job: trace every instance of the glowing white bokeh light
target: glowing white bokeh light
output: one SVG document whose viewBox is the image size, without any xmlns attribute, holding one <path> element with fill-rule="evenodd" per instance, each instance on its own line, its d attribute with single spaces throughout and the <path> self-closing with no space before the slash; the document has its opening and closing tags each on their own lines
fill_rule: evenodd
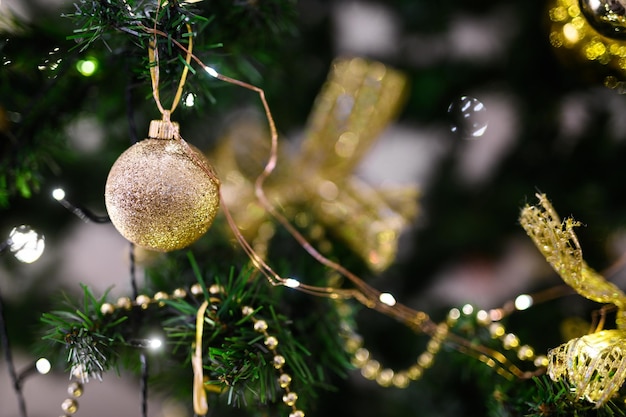
<svg viewBox="0 0 626 417">
<path fill-rule="evenodd" d="M 474 310 L 474 307 L 470 304 L 466 304 L 462 307 L 461 311 L 462 309 L 463 314 L 468 315 L 472 314 Z"/>
<path fill-rule="evenodd" d="M 284 285 L 291 288 L 297 288 L 301 285 L 299 281 L 295 279 L 291 278 L 289 278 L 285 280 Z"/>
<path fill-rule="evenodd" d="M 163 341 L 161 339 L 157 338 L 153 338 L 148 341 L 148 346 L 149 348 L 154 350 L 158 349 L 163 345 Z"/>
<path fill-rule="evenodd" d="M 393 295 L 389 293 L 381 293 L 379 297 L 379 299 L 382 303 L 387 305 L 389 306 L 393 306 L 396 304 L 396 300 L 394 296 L 393 298 Z"/>
<path fill-rule="evenodd" d="M 37 372 L 38 372 L 43 375 L 49 373 L 51 369 L 51 365 L 49 361 L 45 358 L 41 358 L 36 361 L 35 365 Z"/>
<path fill-rule="evenodd" d="M 12 229 L 11 233 L 9 235 L 9 247 L 15 258 L 24 263 L 31 263 L 36 261 L 40 257 L 44 250 L 45 246 L 44 237 L 36 232 L 30 226 L 22 225 Z"/>
<path fill-rule="evenodd" d="M 460 317 L 461 313 L 459 309 L 457 308 L 453 308 L 449 311 L 448 316 L 451 320 L 458 320 Z"/>
<path fill-rule="evenodd" d="M 183 104 L 187 107 L 193 107 L 195 104 L 195 95 L 192 93 L 188 93 L 185 97 L 183 101 Z"/>
<path fill-rule="evenodd" d="M 52 196 L 55 200 L 59 201 L 64 199 L 66 194 L 65 195 L 65 191 L 61 188 L 57 188 L 52 191 Z"/>
<path fill-rule="evenodd" d="M 489 319 L 489 314 L 484 310 L 479 310 L 476 315 L 477 320 L 483 322 L 481 321 L 485 321 Z"/>
<path fill-rule="evenodd" d="M 533 304 L 533 298 L 529 295 L 525 294 L 521 294 L 516 298 L 514 303 L 517 310 L 525 310 L 532 306 Z"/>
</svg>

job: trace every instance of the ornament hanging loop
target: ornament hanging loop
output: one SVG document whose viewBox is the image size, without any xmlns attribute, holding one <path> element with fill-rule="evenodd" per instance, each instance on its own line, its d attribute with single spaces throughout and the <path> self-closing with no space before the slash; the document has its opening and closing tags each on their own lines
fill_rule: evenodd
<svg viewBox="0 0 626 417">
<path fill-rule="evenodd" d="M 182 71 L 181 77 L 170 109 L 166 110 L 163 106 L 160 99 L 159 84 L 159 65 L 158 48 L 156 26 L 155 20 L 154 37 L 148 47 L 149 62 L 153 96 L 157 106 L 163 118 L 164 122 L 170 123 L 170 115 L 175 109 L 180 101 L 188 73 L 192 57 L 193 43 L 192 29 L 190 24 L 186 24 L 188 35 L 188 46 L 186 50 L 185 65 Z"/>
</svg>

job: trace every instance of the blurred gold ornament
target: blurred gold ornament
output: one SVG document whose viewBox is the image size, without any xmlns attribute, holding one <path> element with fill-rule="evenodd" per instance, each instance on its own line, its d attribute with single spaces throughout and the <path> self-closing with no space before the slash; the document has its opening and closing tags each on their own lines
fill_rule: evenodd
<svg viewBox="0 0 626 417">
<path fill-rule="evenodd" d="M 580 224 L 569 217 L 562 222 L 545 195 L 538 194 L 539 206 L 526 206 L 521 213 L 520 222 L 537 247 L 554 269 L 566 283 L 584 297 L 597 302 L 614 304 L 618 309 L 616 318 L 617 330 L 598 331 L 572 340 L 549 351 L 548 373 L 554 381 L 565 377 L 575 389 L 576 394 L 594 403 L 599 407 L 616 394 L 626 379 L 626 294 L 588 266 L 582 257 L 582 250 L 573 229 Z"/>
<path fill-rule="evenodd" d="M 321 250 L 327 252 L 331 245 L 325 235 L 328 230 L 345 243 L 366 262 L 372 270 L 381 271 L 388 267 L 396 257 L 398 236 L 417 214 L 417 189 L 412 186 L 376 189 L 355 177 L 354 171 L 382 131 L 397 114 L 403 99 L 406 80 L 401 73 L 378 62 L 371 62 L 358 58 L 334 60 L 328 79 L 316 100 L 308 123 L 300 150 L 294 154 L 285 149 L 285 143 L 281 143 L 276 170 L 266 181 L 265 191 L 270 201 L 282 208 L 288 217 L 299 227 L 308 229 L 310 238 L 317 240 Z M 251 240 L 256 251 L 263 257 L 266 252 L 268 243 L 274 232 L 274 226 L 254 196 L 254 179 L 262 170 L 269 153 L 269 147 L 264 132 L 249 117 L 230 130 L 217 150 L 214 159 L 219 162 L 218 169 L 224 179 L 223 194 L 237 224 L 246 238 Z"/>
<path fill-rule="evenodd" d="M 219 182 L 211 166 L 205 156 L 196 148 L 183 141 L 178 134 L 178 124 L 163 120 L 153 120 L 150 126 L 149 138 L 137 143 L 123 153 L 113 165 L 107 179 L 105 191 L 105 201 L 108 213 L 113 224 L 124 237 L 138 246 L 157 251 L 170 251 L 183 248 L 193 243 L 207 231 L 216 216 L 219 205 Z"/>
<path fill-rule="evenodd" d="M 626 1 L 620 0 L 579 0 L 579 5 L 588 23 L 599 33 L 609 38 L 616 39 L 626 39 Z"/>
<path fill-rule="evenodd" d="M 624 18 L 624 12 L 620 10 L 621 0 L 599 0 L 595 1 L 587 0 L 578 0 L 551 0 L 549 5 L 550 33 L 549 37 L 551 45 L 555 48 L 562 59 L 568 64 L 582 64 L 582 69 L 594 79 L 601 79 L 608 88 L 623 88 L 622 83 L 626 77 L 626 44 Z"/>
</svg>

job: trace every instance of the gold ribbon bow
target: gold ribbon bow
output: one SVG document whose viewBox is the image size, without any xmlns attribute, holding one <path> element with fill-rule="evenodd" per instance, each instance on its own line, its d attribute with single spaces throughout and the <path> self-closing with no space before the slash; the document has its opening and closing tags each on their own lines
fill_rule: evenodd
<svg viewBox="0 0 626 417">
<path fill-rule="evenodd" d="M 265 191 L 270 201 L 283 209 L 287 216 L 299 226 L 308 229 L 311 238 L 321 240 L 326 230 L 330 231 L 361 257 L 372 270 L 381 271 L 388 267 L 396 257 L 398 236 L 417 214 L 417 189 L 413 186 L 378 189 L 370 186 L 352 174 L 382 131 L 397 114 L 402 102 L 406 79 L 401 73 L 378 62 L 371 62 L 358 58 L 335 60 L 328 79 L 316 100 L 299 152 L 293 156 L 283 147 L 279 149 L 279 162 L 274 173 L 265 184 Z M 274 227 L 254 197 L 254 179 L 262 170 L 269 151 L 265 132 L 250 118 L 239 122 L 227 135 L 212 157 L 223 180 L 222 193 L 242 234 L 251 242 L 258 254 L 264 258 L 268 243 L 274 232 Z M 325 241 L 327 250 L 330 242 Z"/>
</svg>

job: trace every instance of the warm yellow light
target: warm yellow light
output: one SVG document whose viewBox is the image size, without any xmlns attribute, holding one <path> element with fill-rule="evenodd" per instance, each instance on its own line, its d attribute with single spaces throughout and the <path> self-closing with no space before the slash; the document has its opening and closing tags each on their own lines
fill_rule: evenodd
<svg viewBox="0 0 626 417">
<path fill-rule="evenodd" d="M 563 34 L 566 40 L 571 43 L 573 44 L 577 43 L 580 39 L 579 31 L 570 23 L 563 25 Z"/>
</svg>

